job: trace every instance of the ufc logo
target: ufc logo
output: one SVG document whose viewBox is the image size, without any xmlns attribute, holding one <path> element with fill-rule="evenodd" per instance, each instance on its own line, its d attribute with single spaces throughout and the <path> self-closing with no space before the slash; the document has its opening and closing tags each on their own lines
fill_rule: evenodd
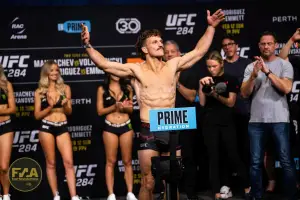
<svg viewBox="0 0 300 200">
<path fill-rule="evenodd" d="M 293 124 L 295 129 L 295 133 L 298 134 L 298 124 L 297 120 L 293 120 Z"/>
<path fill-rule="evenodd" d="M 193 13 L 189 14 L 169 14 L 167 17 L 166 26 L 172 27 L 173 26 L 179 26 L 177 27 L 183 26 L 184 21 L 186 25 L 187 26 L 194 26 L 195 24 L 195 22 L 193 22 L 193 18 L 197 16 L 197 14 L 196 13 Z"/>
<path fill-rule="evenodd" d="M 238 52 L 239 56 L 246 58 L 248 58 L 248 56 L 246 52 L 248 52 L 250 49 L 250 47 L 241 47 L 243 48 L 238 48 Z"/>
<path fill-rule="evenodd" d="M 4 68 L 11 68 L 15 65 L 17 65 L 17 67 L 23 68 L 27 68 L 28 66 L 28 64 L 24 61 L 30 58 L 30 55 L 24 55 L 18 56 L 20 55 L 12 55 L 10 56 L 0 56 L 0 62 Z"/>
<path fill-rule="evenodd" d="M 250 51 L 250 47 L 240 47 L 242 48 L 238 48 L 237 51 L 237 52 L 240 57 L 248 58 L 247 52 Z M 224 60 L 226 57 L 224 50 L 222 48 L 221 53 L 222 56 Z"/>
<path fill-rule="evenodd" d="M 93 164 L 89 165 L 82 165 L 74 166 L 76 177 L 78 178 L 82 177 L 83 173 L 84 175 L 85 173 L 86 177 L 94 177 L 96 174 L 92 172 L 94 168 L 97 168 L 97 164 Z"/>
<path fill-rule="evenodd" d="M 298 87 L 299 84 L 300 86 L 300 81 L 294 81 L 293 84 L 292 89 L 292 93 L 299 93 L 300 91 Z"/>
<path fill-rule="evenodd" d="M 45 129 L 49 129 L 49 126 L 43 125 L 42 128 Z"/>
<path fill-rule="evenodd" d="M 35 143 L 39 142 L 38 135 L 39 131 L 37 130 L 33 130 L 35 131 L 16 131 L 14 137 L 13 144 L 23 144 L 25 141 L 25 139 L 29 140 L 31 143 Z"/>
</svg>

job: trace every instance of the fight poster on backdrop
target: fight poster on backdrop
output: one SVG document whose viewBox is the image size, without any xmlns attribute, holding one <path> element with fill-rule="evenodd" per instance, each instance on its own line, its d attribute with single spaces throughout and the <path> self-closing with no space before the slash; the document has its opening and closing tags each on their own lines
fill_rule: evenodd
<svg viewBox="0 0 300 200">
<path fill-rule="evenodd" d="M 69 49 L 66 47 L 62 49 L 53 48 L 49 48 L 18 50 L 2 49 L 0 57 L 0 61 L 9 80 L 14 83 L 37 83 L 39 80 L 42 65 L 48 60 L 54 60 L 59 65 L 61 74 L 65 82 L 66 81 L 74 81 L 76 82 L 81 81 L 102 80 L 104 73 L 104 71 L 100 69 L 91 61 L 83 48 L 74 48 Z M 127 58 L 134 49 L 130 47 L 121 50 L 117 48 L 102 48 L 104 49 L 94 47 L 108 57 L 106 59 L 114 62 L 125 63 Z"/>
<path fill-rule="evenodd" d="M 72 93 L 73 114 L 68 117 L 69 130 L 72 141 L 77 192 L 80 196 L 94 198 L 105 197 L 107 193 L 104 174 L 105 170 L 105 156 L 102 138 L 103 118 L 98 116 L 96 110 L 96 100 L 97 88 L 102 84 L 104 72 L 96 67 L 88 57 L 80 42 L 80 23 L 86 24 L 91 32 L 91 44 L 109 60 L 124 63 L 130 62 L 137 57 L 134 45 L 140 32 L 146 29 L 155 28 L 161 30 L 164 40 L 175 40 L 179 45 L 182 52 L 187 52 L 193 49 L 207 28 L 206 8 L 213 12 L 222 7 L 226 15 L 225 20 L 217 29 L 210 50 L 221 50 L 221 38 L 225 33 L 237 35 L 239 39 L 239 55 L 253 59 L 253 55 L 258 55 L 258 42 L 259 34 L 266 30 L 274 30 L 278 35 L 279 48 L 281 48 L 298 27 L 299 21 L 299 11 L 294 5 L 279 6 L 275 9 L 269 9 L 268 5 L 245 3 L 228 3 L 202 4 L 178 6 L 174 5 L 146 6 L 52 7 L 11 7 L 0 13 L 2 28 L 0 34 L 0 62 L 3 66 L 8 80 L 12 82 L 14 87 L 17 106 L 17 113 L 13 117 L 15 132 L 13 146 L 12 161 L 25 156 L 33 158 L 40 163 L 44 175 L 41 184 L 34 191 L 23 193 L 11 188 L 12 197 L 18 199 L 52 199 L 52 195 L 47 181 L 44 154 L 38 140 L 38 131 L 40 122 L 34 119 L 34 92 L 38 86 L 41 66 L 46 60 L 53 59 L 59 64 L 62 75 L 66 83 L 70 85 Z M 132 116 L 132 124 L 135 132 L 134 137 L 132 162 L 134 173 L 134 191 L 137 195 L 140 184 L 141 174 L 137 155 L 139 131 L 139 107 L 135 96 L 134 101 L 134 112 Z M 115 179 L 115 193 L 119 196 L 126 194 L 126 185 L 124 179 L 124 165 L 119 152 L 116 164 Z M 57 152 L 57 168 L 59 188 L 62 197 L 68 198 L 68 191 L 63 164 L 59 152 Z M 291 102 L 298 102 L 299 86 L 299 77 L 298 64 L 294 64 L 295 78 L 292 92 L 289 98 Z M 297 109 L 290 108 L 293 115 L 293 123 L 298 120 L 299 112 L 293 113 Z M 290 54 L 299 55 L 299 49 L 293 47 Z M 294 148 L 299 144 L 293 143 Z M 294 135 L 298 137 L 297 130 Z"/>
<path fill-rule="evenodd" d="M 226 6 L 226 7 L 222 9 L 225 14 L 225 18 L 224 23 L 222 23 L 221 27 L 223 31 L 223 35 L 230 35 L 234 37 L 239 47 L 238 50 L 238 54 L 242 57 L 253 59 L 251 57 L 251 49 L 250 45 L 251 41 L 248 39 L 251 33 L 250 28 L 251 30 L 251 19 L 253 22 L 253 16 L 251 16 L 252 7 L 240 6 L 231 6 L 233 7 Z M 225 58 L 225 54 L 223 50 L 222 48 L 221 50 L 221 40 L 218 46 L 220 46 L 221 52 L 222 57 Z"/>
</svg>

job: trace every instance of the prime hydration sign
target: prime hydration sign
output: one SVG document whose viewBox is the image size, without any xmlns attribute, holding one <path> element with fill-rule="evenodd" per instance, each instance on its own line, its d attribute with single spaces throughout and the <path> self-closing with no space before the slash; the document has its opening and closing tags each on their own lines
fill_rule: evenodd
<svg viewBox="0 0 300 200">
<path fill-rule="evenodd" d="M 190 129 L 195 129 L 197 128 L 196 121 L 196 114 L 195 107 L 187 107 L 183 108 L 178 108 L 158 109 L 150 110 L 150 130 L 151 132 L 162 131 L 181 130 Z"/>
<path fill-rule="evenodd" d="M 82 24 L 86 25 L 88 28 L 89 32 L 91 32 L 91 24 L 89 20 L 71 20 L 67 21 L 63 23 L 59 23 L 58 26 L 58 31 L 63 31 L 67 33 L 81 33 L 82 30 L 81 25 Z"/>
</svg>

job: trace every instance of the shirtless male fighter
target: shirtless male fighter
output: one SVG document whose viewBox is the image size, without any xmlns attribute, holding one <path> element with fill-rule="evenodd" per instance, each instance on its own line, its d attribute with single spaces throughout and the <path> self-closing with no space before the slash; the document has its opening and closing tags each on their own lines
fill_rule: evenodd
<svg viewBox="0 0 300 200">
<path fill-rule="evenodd" d="M 153 200 L 154 179 L 151 172 L 151 157 L 158 156 L 162 152 L 155 144 L 155 139 L 149 129 L 149 110 L 154 109 L 173 108 L 175 104 L 176 85 L 178 73 L 192 66 L 204 56 L 208 50 L 212 42 L 215 32 L 215 28 L 220 22 L 224 20 L 224 14 L 220 8 L 212 15 L 207 10 L 207 20 L 208 26 L 204 34 L 198 42 L 195 48 L 181 57 L 176 57 L 164 63 L 163 59 L 164 54 L 163 43 L 159 30 L 147 30 L 141 33 L 136 44 L 137 50 L 140 56 L 146 61 L 140 64 L 136 63 L 121 63 L 108 61 L 105 57 L 92 47 L 90 43 L 90 35 L 86 26 L 82 25 L 81 39 L 90 58 L 98 67 L 108 73 L 121 77 L 131 77 L 131 83 L 135 91 L 140 108 L 140 117 L 142 124 L 140 133 L 146 137 L 140 137 L 142 140 L 138 154 L 142 176 L 141 186 L 138 200 Z"/>
</svg>

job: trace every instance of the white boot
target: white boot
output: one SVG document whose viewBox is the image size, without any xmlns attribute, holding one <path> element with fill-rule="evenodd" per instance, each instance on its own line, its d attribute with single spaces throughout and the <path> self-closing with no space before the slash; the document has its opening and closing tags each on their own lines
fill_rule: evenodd
<svg viewBox="0 0 300 200">
<path fill-rule="evenodd" d="M 81 200 L 81 198 L 77 195 L 75 196 L 73 196 L 71 200 Z"/>
<path fill-rule="evenodd" d="M 57 191 L 55 197 L 54 195 L 54 200 L 60 200 L 60 197 L 58 192 Z"/>
<path fill-rule="evenodd" d="M 10 194 L 6 194 L 8 195 L 3 195 L 2 198 L 4 200 L 10 200 Z"/>
<path fill-rule="evenodd" d="M 110 194 L 107 199 L 108 200 L 116 200 L 116 198 L 115 194 Z"/>
<path fill-rule="evenodd" d="M 132 192 L 128 192 L 126 199 L 127 200 L 138 200 Z"/>
<path fill-rule="evenodd" d="M 220 192 L 222 200 L 223 199 L 227 199 L 233 196 L 232 192 L 230 188 L 226 186 L 222 186 L 224 187 L 221 187 Z"/>
</svg>

